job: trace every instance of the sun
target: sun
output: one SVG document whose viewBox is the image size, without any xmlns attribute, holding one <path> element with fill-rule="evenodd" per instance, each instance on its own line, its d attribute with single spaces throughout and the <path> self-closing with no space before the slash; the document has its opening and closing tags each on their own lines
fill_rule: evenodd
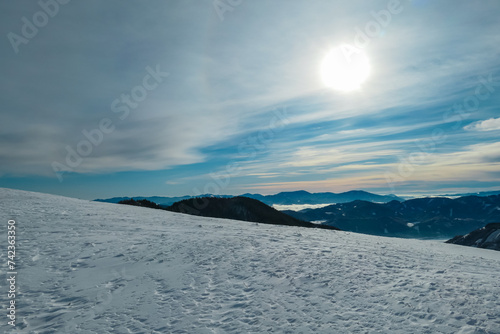
<svg viewBox="0 0 500 334">
<path fill-rule="evenodd" d="M 320 71 L 323 83 L 327 86 L 333 89 L 345 92 L 348 92 L 356 90 L 360 88 L 362 83 L 367 79 L 370 73 L 370 66 L 368 58 L 363 50 L 347 45 L 340 45 L 329 52 L 322 61 Z"/>
</svg>

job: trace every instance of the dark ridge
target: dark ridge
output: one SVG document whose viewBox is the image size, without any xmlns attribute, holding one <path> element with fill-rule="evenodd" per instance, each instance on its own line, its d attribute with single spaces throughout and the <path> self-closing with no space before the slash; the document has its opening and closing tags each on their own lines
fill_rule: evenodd
<svg viewBox="0 0 500 334">
<path fill-rule="evenodd" d="M 206 217 L 232 219 L 267 224 L 327 229 L 335 230 L 339 230 L 337 227 L 310 223 L 290 216 L 271 207 L 255 199 L 244 197 L 223 198 L 207 197 L 202 197 L 183 200 L 175 203 L 165 209 L 169 211 Z"/>
<path fill-rule="evenodd" d="M 144 207 L 157 209 L 161 209 L 163 208 L 159 205 L 155 203 L 145 199 L 139 200 L 134 200 L 133 198 L 131 199 L 127 199 L 119 201 L 118 204 L 124 204 L 128 205 Z"/>
<path fill-rule="evenodd" d="M 479 229 L 473 231 L 465 235 L 459 235 L 445 242 L 447 243 L 489 249 L 500 251 L 500 223 L 491 223 Z"/>
</svg>

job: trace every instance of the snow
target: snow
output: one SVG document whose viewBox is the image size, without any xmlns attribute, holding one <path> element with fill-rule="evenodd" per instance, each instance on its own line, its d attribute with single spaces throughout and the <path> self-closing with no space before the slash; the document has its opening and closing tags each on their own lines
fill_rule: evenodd
<svg viewBox="0 0 500 334">
<path fill-rule="evenodd" d="M 327 220 L 317 220 L 315 221 L 311 221 L 311 223 L 316 224 L 323 224 L 327 222 Z"/>
<path fill-rule="evenodd" d="M 490 234 L 486 241 L 486 243 L 491 243 L 496 242 L 496 240 L 500 238 L 500 229 Z"/>
<path fill-rule="evenodd" d="M 15 219 L 17 226 L 18 293 L 17 298 L 18 333 L 362 333 L 500 333 L 500 252 L 429 241 L 378 237 L 345 232 L 279 226 L 197 217 L 138 207 L 94 202 L 0 188 L 0 205 L 5 235 L 7 219 Z M 0 333 L 10 330 L 5 316 L 1 316 Z M 0 294 L 1 309 L 6 310 L 6 292 Z M 6 238 L 2 238 L 1 249 L 6 250 Z M 3 265 L 1 277 L 7 274 Z"/>
</svg>

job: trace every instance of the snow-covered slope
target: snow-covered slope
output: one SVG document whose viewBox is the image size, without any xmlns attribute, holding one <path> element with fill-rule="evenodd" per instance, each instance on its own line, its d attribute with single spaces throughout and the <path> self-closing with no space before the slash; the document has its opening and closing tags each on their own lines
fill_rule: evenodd
<svg viewBox="0 0 500 334">
<path fill-rule="evenodd" d="M 7 219 L 15 219 L 17 227 L 18 294 L 16 299 L 19 333 L 369 333 L 500 333 L 500 252 L 458 246 L 432 241 L 394 239 L 342 232 L 267 225 L 190 216 L 151 209 L 85 201 L 0 188 L 0 208 L 4 237 L 0 238 L 2 254 L 6 254 Z M 5 282 L 6 266 L 2 264 L 0 303 L 6 315 L 7 298 Z M 1 315 L 0 332 L 10 331 L 5 314 Z"/>
</svg>

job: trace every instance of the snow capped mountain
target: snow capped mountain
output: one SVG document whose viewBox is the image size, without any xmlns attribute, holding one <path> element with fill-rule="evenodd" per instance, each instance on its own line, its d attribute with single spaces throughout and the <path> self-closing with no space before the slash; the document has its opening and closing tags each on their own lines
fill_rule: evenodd
<svg viewBox="0 0 500 334">
<path fill-rule="evenodd" d="M 7 222 L 14 219 L 16 226 L 17 265 L 16 330 L 20 333 L 370 333 L 500 333 L 500 280 L 500 252 L 445 244 L 441 242 L 378 237 L 345 232 L 270 225 L 199 217 L 146 208 L 86 201 L 55 196 L 0 188 L 0 209 L 4 236 L 1 243 L 3 254 L 7 253 Z M 7 293 L 1 292 L 0 297 L 2 312 L 0 332 L 16 332 L 7 322 Z M 6 277 L 7 267 L 2 265 L 0 275 Z M 9 287 L 2 285 L 3 292 Z"/>
</svg>

